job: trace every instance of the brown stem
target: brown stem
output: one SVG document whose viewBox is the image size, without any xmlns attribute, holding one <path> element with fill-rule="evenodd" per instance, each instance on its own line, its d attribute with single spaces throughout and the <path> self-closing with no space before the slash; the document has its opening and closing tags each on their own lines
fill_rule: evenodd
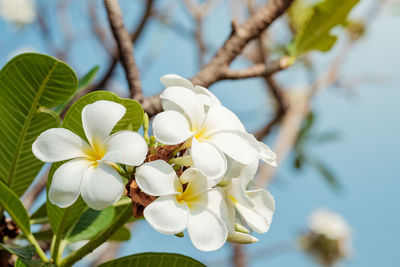
<svg viewBox="0 0 400 267">
<path fill-rule="evenodd" d="M 133 48 L 131 38 L 123 23 L 122 14 L 120 6 L 118 0 L 104 0 L 104 4 L 106 9 L 110 26 L 113 34 L 116 41 L 119 53 L 119 57 L 125 71 L 125 75 L 129 85 L 130 93 L 131 98 L 142 102 L 143 96 L 138 70 L 136 66 L 133 54 Z"/>
<path fill-rule="evenodd" d="M 246 267 L 247 265 L 247 258 L 246 254 L 243 249 L 243 246 L 237 244 L 233 244 L 233 249 L 232 262 L 233 266 L 238 267 Z"/>
</svg>

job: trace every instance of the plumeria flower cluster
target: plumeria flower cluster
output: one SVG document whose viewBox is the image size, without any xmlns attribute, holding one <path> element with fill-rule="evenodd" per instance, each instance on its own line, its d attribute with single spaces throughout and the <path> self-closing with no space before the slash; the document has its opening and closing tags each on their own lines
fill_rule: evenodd
<svg viewBox="0 0 400 267">
<path fill-rule="evenodd" d="M 164 110 L 154 118 L 152 126 L 155 139 L 163 145 L 178 146 L 177 150 L 182 152 L 177 158 L 174 152 L 167 162 L 163 160 L 157 160 L 146 163 L 138 168 L 135 175 L 136 183 L 144 193 L 158 198 L 144 209 L 144 217 L 155 230 L 167 234 L 178 234 L 186 229 L 193 244 L 200 250 L 209 251 L 218 249 L 227 241 L 239 243 L 252 243 L 258 241 L 244 225 L 248 225 L 254 232 L 263 233 L 268 231 L 275 208 L 274 198 L 264 189 L 247 190 L 249 184 L 254 178 L 260 159 L 275 166 L 276 155 L 264 144 L 256 140 L 253 135 L 247 133 L 243 125 L 235 114 L 221 104 L 219 100 L 206 88 L 199 86 L 193 86 L 191 82 L 177 75 L 171 74 L 162 77 L 161 81 L 166 88 L 160 96 Z"/>
<path fill-rule="evenodd" d="M 82 111 L 82 125 L 87 141 L 67 129 L 61 128 L 53 128 L 42 133 L 33 144 L 32 151 L 37 158 L 45 162 L 55 162 L 66 161 L 55 171 L 48 194 L 49 201 L 62 208 L 69 207 L 81 196 L 90 208 L 101 210 L 117 202 L 125 193 L 132 199 L 134 215 L 138 217 L 142 215 L 153 228 L 161 233 L 179 235 L 186 229 L 194 246 L 203 251 L 210 251 L 218 249 L 227 241 L 238 243 L 252 243 L 258 240 L 249 232 L 266 233 L 269 229 L 275 208 L 274 198 L 264 189 L 248 190 L 255 176 L 260 160 L 275 166 L 276 155 L 264 144 L 256 140 L 253 135 L 249 134 L 237 116 L 223 105 L 208 89 L 200 86 L 193 86 L 191 82 L 177 75 L 170 74 L 162 77 L 161 81 L 166 88 L 160 95 L 164 111 L 155 116 L 152 126 L 154 136 L 149 140 L 135 132 L 127 130 L 111 133 L 114 127 L 126 112 L 125 107 L 117 103 L 101 100 L 85 106 Z M 126 187 L 119 172 L 121 165 L 130 166 L 130 181 Z M 145 123 L 144 132 L 148 131 Z"/>
<path fill-rule="evenodd" d="M 300 241 L 301 247 L 321 264 L 325 266 L 332 266 L 341 259 L 348 257 L 351 249 L 351 228 L 341 215 L 325 209 L 320 209 L 311 214 L 308 220 L 308 231 L 300 237 Z"/>
</svg>

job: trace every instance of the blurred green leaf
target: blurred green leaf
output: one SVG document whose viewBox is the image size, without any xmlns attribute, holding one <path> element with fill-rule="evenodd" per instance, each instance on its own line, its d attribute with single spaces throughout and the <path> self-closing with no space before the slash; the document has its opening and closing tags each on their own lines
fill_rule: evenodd
<svg viewBox="0 0 400 267">
<path fill-rule="evenodd" d="M 80 218 L 66 238 L 70 242 L 75 242 L 85 240 L 89 240 L 111 224 L 115 216 L 115 207 L 111 206 L 101 211 L 90 209 L 90 208 L 85 211 Z"/>
<path fill-rule="evenodd" d="M 34 221 L 36 225 L 36 222 L 42 223 L 42 221 L 48 221 L 47 214 L 46 202 L 45 204 L 44 202 L 30 217 L 31 221 Z"/>
<path fill-rule="evenodd" d="M 46 263 L 40 260 L 36 260 L 19 258 L 16 260 L 15 267 L 56 267 L 55 265 L 50 263 Z"/>
<path fill-rule="evenodd" d="M 309 17 L 312 11 L 311 6 L 311 4 L 309 0 L 295 0 L 290 6 L 287 12 L 291 29 L 295 32 L 297 32 Z"/>
<path fill-rule="evenodd" d="M 78 83 L 78 87 L 76 91 L 73 95 L 71 95 L 69 99 L 62 104 L 56 107 L 55 110 L 58 113 L 62 111 L 68 103 L 69 104 L 76 96 L 76 95 L 86 88 L 93 80 L 95 77 L 100 67 L 97 64 L 96 66 L 92 68 L 89 72 L 80 79 Z"/>
<path fill-rule="evenodd" d="M 98 267 L 132 267 L 155 266 L 174 266 L 197 267 L 205 267 L 205 265 L 194 259 L 183 255 L 170 253 L 142 253 L 140 254 L 136 254 L 129 256 L 124 257 L 103 263 Z"/>
<path fill-rule="evenodd" d="M 130 230 L 126 227 L 124 226 L 119 229 L 110 237 L 108 241 L 115 241 L 119 242 L 126 241 L 130 240 L 131 236 L 131 234 Z"/>
<path fill-rule="evenodd" d="M 31 245 L 22 247 L 20 246 L 8 245 L 0 243 L 0 248 L 1 248 L 7 251 L 12 254 L 14 254 L 18 256 L 23 258 L 28 259 L 32 258 L 35 253 L 35 247 Z"/>
<path fill-rule="evenodd" d="M 312 50 L 327 51 L 335 44 L 337 37 L 330 34 L 330 31 L 336 26 L 344 24 L 348 15 L 351 10 L 360 0 L 325 0 L 318 3 L 313 6 L 308 19 L 305 19 L 303 25 L 299 26 L 298 33 L 295 38 L 294 47 L 292 50 L 294 56 L 298 56 Z"/>
<path fill-rule="evenodd" d="M 0 178 L 15 192 L 17 196 L 21 196 L 31 184 L 44 163 L 35 158 L 31 149 L 32 144 L 39 134 L 48 129 L 59 125 L 59 116 L 49 109 L 66 101 L 75 91 L 77 87 L 77 78 L 74 72 L 68 65 L 49 56 L 32 53 L 26 53 L 15 57 L 6 64 L 0 72 Z"/>
<path fill-rule="evenodd" d="M 329 185 L 331 185 L 335 190 L 341 189 L 341 185 L 340 184 L 334 175 L 332 171 L 329 167 L 319 160 L 313 160 L 309 162 L 316 168 L 316 169 L 321 175 Z"/>
</svg>

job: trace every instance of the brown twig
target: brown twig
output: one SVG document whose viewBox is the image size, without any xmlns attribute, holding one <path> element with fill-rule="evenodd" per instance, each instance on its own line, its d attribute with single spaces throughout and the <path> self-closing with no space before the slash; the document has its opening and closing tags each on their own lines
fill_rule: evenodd
<svg viewBox="0 0 400 267">
<path fill-rule="evenodd" d="M 238 267 L 246 267 L 247 265 L 247 259 L 246 254 L 243 250 L 243 246 L 238 244 L 232 244 L 233 250 L 232 258 L 232 262 L 233 266 Z"/>
<path fill-rule="evenodd" d="M 133 54 L 133 47 L 130 35 L 129 34 L 124 25 L 120 6 L 118 0 L 104 0 L 104 4 L 106 9 L 110 26 L 113 34 L 116 41 L 119 53 L 119 57 L 125 71 L 125 75 L 129 85 L 130 93 L 131 98 L 142 102 L 143 98 L 142 88 L 140 83 L 139 72 L 136 66 Z"/>
<path fill-rule="evenodd" d="M 47 182 L 49 173 L 49 166 L 48 168 L 44 174 L 42 176 L 35 184 L 25 195 L 22 201 L 27 211 L 28 210 L 29 211 L 32 206 L 34 202 L 41 193 L 46 187 Z"/>
</svg>

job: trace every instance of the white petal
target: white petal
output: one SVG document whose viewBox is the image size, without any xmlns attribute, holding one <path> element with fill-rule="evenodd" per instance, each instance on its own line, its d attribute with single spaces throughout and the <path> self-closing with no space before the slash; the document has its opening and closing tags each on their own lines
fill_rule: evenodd
<svg viewBox="0 0 400 267">
<path fill-rule="evenodd" d="M 85 106 L 82 111 L 82 123 L 84 130 L 86 136 L 89 142 L 93 147 L 96 142 L 102 144 L 110 134 L 113 128 L 124 115 L 127 109 L 122 105 L 114 102 L 103 100 L 101 100 Z"/>
<path fill-rule="evenodd" d="M 84 180 L 82 184 L 82 197 L 89 207 L 96 210 L 101 210 L 113 204 L 117 201 L 123 196 L 125 188 L 124 182 L 118 172 L 106 163 L 100 162 L 97 166 L 93 166 L 89 167 Z"/>
<path fill-rule="evenodd" d="M 158 114 L 155 117 L 152 124 L 153 130 L 154 135 L 157 140 L 164 144 L 173 145 L 181 143 L 185 141 L 193 135 L 190 129 L 190 125 L 186 117 L 180 113 L 176 111 L 168 110 L 170 111 L 165 111 Z"/>
<path fill-rule="evenodd" d="M 225 157 L 221 151 L 217 147 L 210 143 L 206 142 L 199 142 L 194 138 L 192 138 L 191 155 L 195 166 L 199 170 L 206 176 L 210 179 L 217 179 L 223 176 L 226 171 L 227 165 Z"/>
<path fill-rule="evenodd" d="M 144 217 L 154 229 L 162 233 L 169 234 L 174 234 L 182 232 L 186 228 L 189 214 L 189 209 L 186 203 L 180 204 L 176 199 L 176 195 L 170 195 L 168 196 L 162 196 L 157 199 L 144 209 Z"/>
<path fill-rule="evenodd" d="M 63 164 L 55 171 L 48 194 L 50 202 L 62 208 L 70 207 L 78 198 L 81 192 L 81 185 L 84 178 L 85 174 L 88 169 L 90 162 L 86 160 L 82 159 L 74 159 Z"/>
<path fill-rule="evenodd" d="M 160 96 L 162 100 L 162 103 L 164 110 L 174 110 L 182 113 L 190 119 L 191 130 L 198 129 L 201 125 L 205 116 L 204 107 L 198 95 L 191 90 L 183 87 L 173 86 L 165 89 Z"/>
<path fill-rule="evenodd" d="M 276 158 L 277 158 L 276 154 L 265 144 L 262 142 L 258 142 L 260 150 L 260 158 L 265 162 L 275 167 L 277 166 Z"/>
<path fill-rule="evenodd" d="M 136 181 L 140 189 L 147 194 L 153 196 L 160 196 L 174 194 L 178 193 L 183 191 L 182 186 L 173 168 L 166 162 L 162 160 L 158 160 L 154 161 L 145 163 L 138 168 L 137 168 L 135 176 L 136 177 Z"/>
<path fill-rule="evenodd" d="M 213 213 L 213 212 L 206 209 L 202 206 L 198 205 L 191 208 L 187 228 L 188 232 L 191 240 L 194 246 L 200 250 L 205 251 L 211 251 L 216 250 L 223 246 L 226 241 L 228 234 L 228 232 L 224 222 Z"/>
<path fill-rule="evenodd" d="M 165 74 L 167 75 L 163 75 L 160 79 L 161 83 L 166 87 L 177 86 L 186 87 L 184 88 L 192 89 L 193 87 L 192 83 L 188 80 L 176 74 Z"/>
<path fill-rule="evenodd" d="M 269 227 L 269 223 L 263 215 L 256 210 L 256 205 L 252 201 L 246 194 L 245 190 L 239 179 L 233 178 L 231 183 L 226 187 L 227 193 L 228 198 L 235 207 L 242 217 L 251 228 L 255 231 L 259 233 L 264 233 L 268 231 Z"/>
<path fill-rule="evenodd" d="M 231 111 L 225 107 L 217 105 L 210 106 L 205 119 L 202 127 L 204 127 L 204 131 L 202 135 L 206 138 L 216 132 L 223 131 L 237 130 L 238 131 L 246 131 L 243 125 L 237 116 Z"/>
<path fill-rule="evenodd" d="M 194 85 L 193 91 L 205 97 L 201 97 L 204 99 L 208 99 L 207 100 L 203 100 L 203 104 L 210 106 L 211 105 L 221 105 L 221 103 L 217 97 L 209 90 L 204 87 L 196 85 L 195 87 Z"/>
<path fill-rule="evenodd" d="M 105 142 L 106 149 L 106 153 L 102 159 L 119 163 L 133 166 L 137 166 L 143 163 L 146 157 L 148 151 L 148 147 L 146 142 L 142 136 L 136 132 L 130 131 L 120 131 L 110 136 Z"/>
<path fill-rule="evenodd" d="M 227 171 L 224 176 L 224 178 L 225 182 L 229 182 L 232 178 L 239 178 L 245 188 L 254 177 L 257 171 L 259 163 L 258 159 L 249 164 L 242 164 L 236 161 L 235 161 L 228 157 L 226 157 L 227 159 Z"/>
<path fill-rule="evenodd" d="M 220 189 L 215 189 L 215 188 L 210 190 L 205 193 L 207 197 L 208 202 L 206 206 L 208 210 L 211 210 L 218 217 L 224 221 L 227 227 L 228 231 L 228 232 L 233 233 L 234 231 L 234 224 L 231 224 L 231 215 L 229 211 L 223 194 Z M 202 205 L 202 203 L 199 204 Z"/>
<path fill-rule="evenodd" d="M 216 181 L 214 180 L 209 179 L 201 173 L 198 169 L 194 168 L 190 168 L 185 170 L 179 178 L 180 182 L 183 184 L 188 184 L 185 190 L 184 195 L 190 196 L 195 196 L 199 194 L 203 193 L 207 191 L 211 188 L 216 185 Z"/>
<path fill-rule="evenodd" d="M 252 201 L 255 205 L 255 209 L 261 214 L 263 215 L 269 225 L 271 223 L 275 209 L 275 201 L 272 195 L 267 191 L 263 189 L 259 189 L 257 190 L 247 191 L 246 193 L 247 195 Z"/>
<path fill-rule="evenodd" d="M 222 151 L 234 160 L 235 160 L 243 164 L 249 164 L 253 162 L 258 159 L 259 155 L 259 149 L 258 144 L 251 135 L 244 132 L 238 131 L 222 131 L 213 134 L 208 140 L 215 145 Z"/>
<path fill-rule="evenodd" d="M 47 162 L 56 162 L 70 159 L 80 157 L 86 157 L 86 155 L 83 151 L 86 149 L 90 149 L 89 145 L 81 138 L 77 135 L 69 130 L 62 128 L 53 128 L 47 130 L 39 135 L 32 145 L 32 151 L 35 156 L 42 161 Z"/>
</svg>

